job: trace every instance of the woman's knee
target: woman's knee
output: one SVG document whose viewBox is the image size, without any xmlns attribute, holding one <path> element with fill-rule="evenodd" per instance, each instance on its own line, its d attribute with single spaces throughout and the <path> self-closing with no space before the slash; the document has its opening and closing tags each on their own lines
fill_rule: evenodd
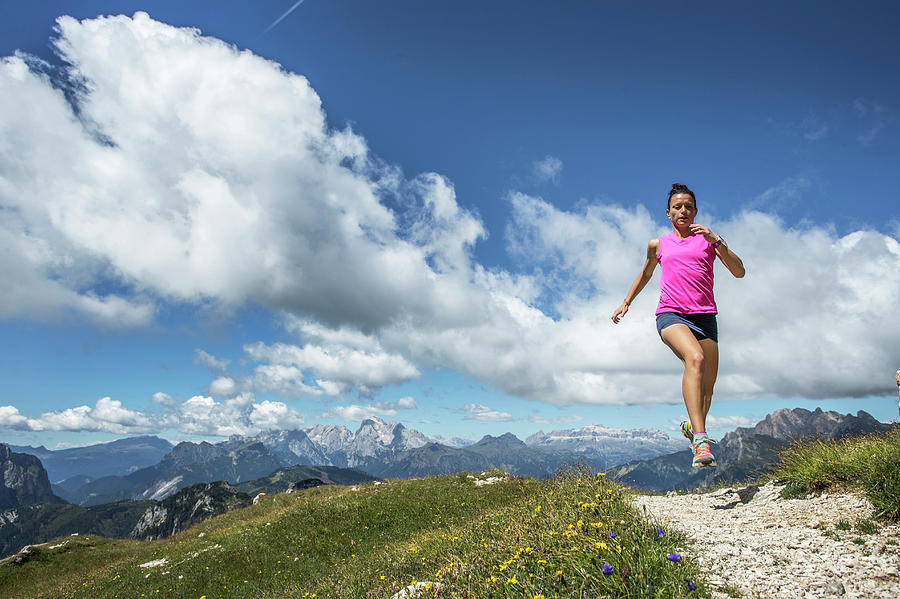
<svg viewBox="0 0 900 599">
<path fill-rule="evenodd" d="M 703 351 L 699 348 L 695 351 L 690 352 L 685 356 L 684 360 L 686 368 L 695 371 L 703 372 L 705 365 L 705 357 Z"/>
</svg>

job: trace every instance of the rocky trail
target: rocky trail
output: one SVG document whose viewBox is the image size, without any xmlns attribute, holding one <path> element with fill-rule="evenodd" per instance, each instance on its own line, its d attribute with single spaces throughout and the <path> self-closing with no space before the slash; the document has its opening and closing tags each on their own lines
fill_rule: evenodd
<svg viewBox="0 0 900 599">
<path fill-rule="evenodd" d="M 703 494 L 656 496 L 636 496 L 633 501 L 661 525 L 684 531 L 692 541 L 693 550 L 684 551 L 698 560 L 714 590 L 714 597 L 777 598 L 900 598 L 900 526 L 871 522 L 873 507 L 864 496 L 846 493 L 829 493 L 804 499 L 784 499 L 779 496 L 783 487 L 771 482 L 761 486 L 725 489 Z M 856 527 L 861 521 L 863 532 Z"/>
</svg>

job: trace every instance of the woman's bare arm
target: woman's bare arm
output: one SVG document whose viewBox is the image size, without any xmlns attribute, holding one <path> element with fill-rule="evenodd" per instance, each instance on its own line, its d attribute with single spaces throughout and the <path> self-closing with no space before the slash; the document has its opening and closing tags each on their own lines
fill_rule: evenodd
<svg viewBox="0 0 900 599">
<path fill-rule="evenodd" d="M 741 260 L 729 247 L 723 238 L 717 234 L 713 232 L 706 226 L 695 223 L 690 226 L 691 231 L 696 234 L 702 234 L 708 242 L 712 243 L 721 242 L 714 250 L 716 254 L 732 275 L 739 279 L 745 276 L 745 269 Z"/>
<path fill-rule="evenodd" d="M 733 252 L 727 244 L 723 241 L 718 248 L 715 249 L 716 254 L 732 275 L 738 278 L 743 278 L 746 273 L 742 260 Z"/>
<path fill-rule="evenodd" d="M 659 241 L 655 238 L 648 243 L 646 259 L 643 268 L 633 283 L 625 299 L 612 315 L 613 322 L 617 324 L 623 316 L 627 313 L 631 303 L 646 285 L 651 278 L 657 264 L 657 254 L 659 246 Z"/>
</svg>

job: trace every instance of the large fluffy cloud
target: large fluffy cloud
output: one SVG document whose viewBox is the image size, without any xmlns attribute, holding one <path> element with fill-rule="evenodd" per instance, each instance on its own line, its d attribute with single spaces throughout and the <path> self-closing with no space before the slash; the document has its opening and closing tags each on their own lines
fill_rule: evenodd
<svg viewBox="0 0 900 599">
<path fill-rule="evenodd" d="M 650 284 L 618 327 L 608 319 L 641 267 L 647 240 L 667 231 L 645 208 L 583 203 L 566 212 L 537 197 L 511 192 L 507 244 L 517 270 L 486 269 L 472 260 L 472 247 L 487 234 L 478 217 L 458 204 L 451 181 L 432 172 L 407 180 L 399 169 L 379 162 L 355 132 L 329 127 L 319 99 L 305 78 L 191 29 L 176 29 L 138 13 L 132 18 L 60 19 L 57 46 L 68 66 L 68 99 L 47 67 L 21 55 L 0 63 L 0 265 L 3 269 L 1 318 L 59 318 L 71 313 L 113 326 L 148 324 L 164 302 L 258 303 L 282 314 L 298 341 L 268 344 L 249 339 L 244 351 L 253 368 L 245 378 L 227 372 L 229 362 L 198 351 L 196 359 L 217 373 L 209 392 L 226 400 L 200 396 L 179 403 L 161 394 L 156 402 L 177 413 L 185 431 L 225 434 L 300 421 L 301 416 L 280 403 L 255 403 L 252 393 L 274 392 L 285 397 L 335 397 L 354 390 L 363 393 L 418 377 L 425 367 L 451 368 L 514 396 L 555 404 L 624 404 L 679 401 L 679 364 L 657 337 L 653 323 L 656 282 Z M 731 398 L 773 396 L 841 397 L 886 392 L 900 358 L 900 323 L 891 312 L 900 304 L 900 247 L 895 237 L 869 230 L 841 236 L 825 226 L 788 227 L 769 214 L 749 211 L 710 225 L 725 235 L 747 265 L 748 277 L 737 281 L 718 269 L 722 361 L 718 393 Z M 45 415 L 35 427 L 99 421 L 90 408 Z M 105 405 L 107 426 L 144 426 L 140 420 Z M 0 408 L 0 424 L 30 428 L 29 419 L 9 406 Z M 375 404 L 341 408 L 348 417 L 408 408 Z M 503 419 L 511 415 L 470 403 L 465 409 L 468 418 Z M 789 193 L 792 184 L 773 185 L 765 200 Z"/>
<path fill-rule="evenodd" d="M 40 431 L 98 431 L 122 434 L 157 432 L 159 429 L 154 419 L 145 414 L 124 408 L 121 402 L 106 397 L 98 399 L 93 408 L 86 405 L 55 412 L 47 412 L 36 418 L 29 418 L 20 414 L 17 408 L 10 406 L 0 406 L 0 427 L 23 430 Z"/>
<path fill-rule="evenodd" d="M 132 18 L 122 16 L 80 21 L 60 17 L 57 48 L 75 85 L 74 107 L 37 64 L 21 56 L 6 58 L 0 66 L 0 201 L 10 216 L 3 228 L 6 298 L 3 316 L 47 317 L 73 310 L 112 324 L 129 325 L 148 321 L 154 301 L 211 299 L 231 304 L 253 301 L 275 308 L 314 316 L 318 321 L 372 328 L 406 315 L 459 317 L 466 300 L 453 273 L 467 268 L 470 245 L 484 234 L 479 221 L 457 206 L 451 184 L 433 173 L 406 182 L 395 170 L 370 161 L 365 141 L 351 131 L 329 129 L 317 95 L 302 76 L 286 73 L 280 66 L 189 29 L 172 28 L 139 12 Z M 399 222 L 381 200 L 387 195 L 399 204 L 417 208 L 414 218 Z M 109 280 L 124 291 L 97 294 L 98 283 Z"/>
</svg>

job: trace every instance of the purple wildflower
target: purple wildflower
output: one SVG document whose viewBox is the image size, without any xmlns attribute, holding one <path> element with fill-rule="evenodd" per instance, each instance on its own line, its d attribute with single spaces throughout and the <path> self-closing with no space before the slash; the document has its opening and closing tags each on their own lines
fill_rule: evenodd
<svg viewBox="0 0 900 599">
<path fill-rule="evenodd" d="M 666 535 L 665 534 L 664 532 L 661 528 L 657 527 L 657 539 L 659 539 Z"/>
<path fill-rule="evenodd" d="M 678 553 L 671 553 L 666 556 L 668 560 L 674 563 L 679 563 L 681 560 L 681 555 Z"/>
<path fill-rule="evenodd" d="M 603 566 L 602 567 L 602 573 L 607 576 L 614 574 L 615 568 L 607 562 L 604 562 Z"/>
<path fill-rule="evenodd" d="M 609 534 L 608 532 L 608 537 L 612 539 L 616 538 L 616 533 L 614 533 L 610 532 Z"/>
<path fill-rule="evenodd" d="M 687 584 L 689 591 L 694 591 L 697 589 L 697 585 L 695 583 L 688 579 L 684 579 Z"/>
</svg>

